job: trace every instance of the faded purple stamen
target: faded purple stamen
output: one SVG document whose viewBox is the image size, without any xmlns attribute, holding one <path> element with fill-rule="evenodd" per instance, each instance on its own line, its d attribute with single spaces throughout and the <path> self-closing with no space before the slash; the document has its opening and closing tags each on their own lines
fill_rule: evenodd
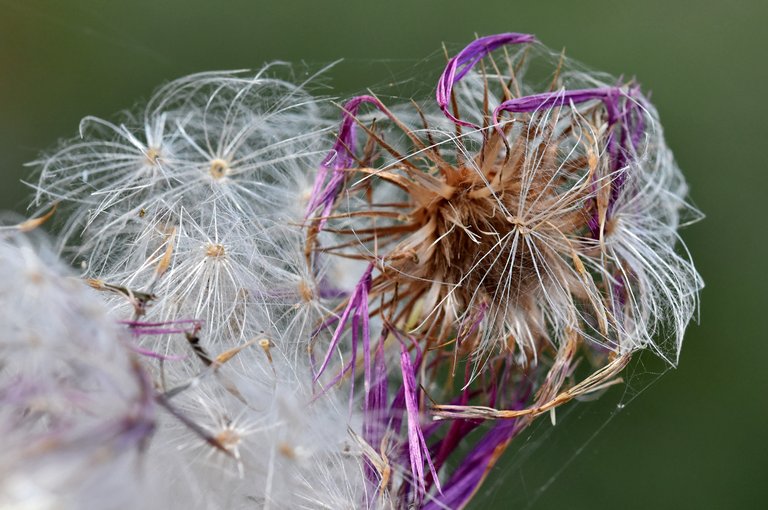
<svg viewBox="0 0 768 510">
<path fill-rule="evenodd" d="M 325 356 L 314 378 L 315 383 L 325 370 L 339 342 L 348 322 L 352 319 L 352 360 L 331 380 L 331 385 L 337 383 L 346 372 L 355 368 L 357 345 L 359 337 L 358 326 L 362 326 L 362 339 L 364 349 L 370 350 L 370 338 L 368 304 L 368 296 L 371 285 L 371 275 L 373 268 L 372 262 L 363 274 L 355 287 L 343 312 L 338 321 L 330 320 L 323 324 L 320 329 L 330 326 L 334 322 L 338 322 Z"/>
<path fill-rule="evenodd" d="M 179 320 L 157 322 L 149 322 L 130 320 L 125 320 L 117 321 L 121 324 L 128 326 L 133 333 L 141 335 L 152 335 L 175 334 L 187 333 L 191 331 L 198 331 L 202 326 L 204 321 L 197 319 L 181 319 Z M 182 326 L 180 327 L 172 327 L 174 326 Z"/>
<path fill-rule="evenodd" d="M 418 486 L 417 499 L 420 503 L 426 491 L 426 483 L 424 473 L 424 461 L 428 465 L 437 490 L 442 491 L 436 471 L 429 452 L 420 423 L 420 416 L 418 402 L 418 387 L 416 383 L 414 367 L 407 347 L 404 340 L 393 330 L 401 345 L 401 369 L 403 380 L 403 388 L 407 417 L 409 458 L 413 476 Z"/>
<path fill-rule="evenodd" d="M 453 86 L 459 81 L 481 60 L 487 55 L 499 47 L 510 44 L 518 44 L 534 42 L 536 38 L 530 34 L 512 33 L 504 33 L 479 38 L 468 45 L 454 57 L 450 59 L 437 84 L 436 99 L 439 106 L 446 116 L 456 124 L 479 129 L 479 127 L 469 122 L 458 119 L 449 111 L 449 105 L 451 101 Z"/>
<path fill-rule="evenodd" d="M 362 95 L 349 100 L 343 107 L 342 119 L 336 141 L 331 151 L 319 167 L 317 175 L 310 197 L 307 209 L 306 216 L 311 216 L 318 208 L 322 207 L 318 229 L 322 229 L 344 182 L 345 174 L 343 170 L 353 167 L 356 161 L 353 151 L 356 145 L 356 116 L 361 105 L 365 103 L 371 104 L 389 116 L 387 108 L 376 98 L 368 95 Z M 331 169 L 333 170 L 327 183 L 328 174 Z"/>
</svg>

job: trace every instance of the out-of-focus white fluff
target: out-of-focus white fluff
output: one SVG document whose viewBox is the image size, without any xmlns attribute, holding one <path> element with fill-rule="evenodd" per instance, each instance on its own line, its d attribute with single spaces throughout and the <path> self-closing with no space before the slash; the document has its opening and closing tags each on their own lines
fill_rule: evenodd
<svg viewBox="0 0 768 510">
<path fill-rule="evenodd" d="M 128 349 L 126 332 L 121 330 L 98 297 L 61 264 L 41 236 L 25 234 L 14 230 L 0 230 L 0 385 L 0 508 L 92 508 L 93 501 L 103 501 L 99 508 L 123 508 L 134 495 L 140 480 L 133 468 L 138 450 L 148 440 L 154 425 L 154 407 L 145 376 Z"/>
<path fill-rule="evenodd" d="M 252 326 L 257 306 L 270 308 L 276 318 L 294 305 L 309 312 L 317 306 L 317 294 L 301 256 L 304 236 L 301 225 L 314 172 L 330 137 L 327 104 L 310 96 L 303 87 L 270 76 L 275 66 L 267 66 L 254 75 L 243 73 L 202 73 L 177 80 L 157 90 L 138 119 L 130 115 L 120 124 L 87 117 L 81 125 L 81 138 L 65 144 L 59 151 L 41 161 L 36 203 L 41 206 L 58 199 L 68 214 L 61 240 L 63 252 L 84 263 L 87 275 L 136 290 L 156 293 L 157 298 L 144 319 L 160 322 L 180 318 L 203 320 L 200 342 L 207 347 L 218 343 L 231 347 L 251 338 L 262 326 Z M 164 355 L 179 349 L 176 341 L 167 337 L 143 339 Z M 162 278 L 157 279 L 156 270 L 167 251 L 173 260 Z"/>
<path fill-rule="evenodd" d="M 311 367 L 295 359 L 296 344 L 307 338 L 306 324 L 286 318 L 269 322 L 269 312 L 260 314 L 265 331 L 253 343 L 215 371 L 207 370 L 195 357 L 164 362 L 164 380 L 187 387 L 178 393 L 171 388 L 157 388 L 186 422 L 167 412 L 156 416 L 145 373 L 137 366 L 127 330 L 120 327 L 96 294 L 77 278 L 70 276 L 46 246 L 16 231 L 0 232 L 0 288 L 2 335 L 0 343 L 0 433 L 4 437 L 0 460 L 0 503 L 5 508 L 161 508 L 214 509 L 261 508 L 284 509 L 305 508 L 356 509 L 365 498 L 365 480 L 361 453 L 347 431 L 361 425 L 336 393 L 313 395 Z M 200 430 L 218 443 L 218 448 L 203 440 Z M 199 430 L 192 430 L 187 423 L 192 421 Z"/>
<path fill-rule="evenodd" d="M 307 508 L 356 509 L 364 499 L 365 480 L 361 455 L 349 436 L 347 427 L 359 429 L 359 421 L 334 391 L 314 401 L 308 366 L 298 367 L 275 347 L 271 350 L 272 364 L 259 347 L 238 354 L 237 368 L 222 367 L 220 376 L 207 378 L 193 389 L 182 392 L 170 401 L 178 410 L 201 427 L 225 447 L 226 453 L 202 441 L 199 436 L 170 416 L 163 420 L 146 458 L 148 476 L 163 481 L 154 485 L 155 501 L 167 501 L 168 508 L 213 509 L 263 508 L 282 509 Z M 271 337 L 272 345 L 281 345 L 281 338 Z M 229 389 L 237 387 L 236 395 Z"/>
<path fill-rule="evenodd" d="M 131 505 L 139 508 L 230 509 L 359 508 L 366 497 L 363 457 L 348 431 L 359 428 L 360 419 L 347 404 L 348 393 L 331 390 L 318 396 L 307 354 L 317 320 L 336 306 L 340 290 L 325 283 L 325 274 L 340 271 L 327 260 L 317 260 L 311 275 L 304 256 L 303 218 L 315 170 L 325 153 L 336 110 L 309 95 L 302 86 L 269 76 L 275 69 L 269 65 L 257 73 L 205 73 L 176 80 L 158 90 L 139 117 L 128 115 L 120 124 L 88 117 L 81 124 L 81 136 L 41 161 L 36 205 L 58 201 L 65 217 L 59 249 L 84 267 L 86 277 L 154 297 L 139 313 L 122 294 L 101 293 L 112 308 L 114 320 L 159 324 L 151 334 L 136 333 L 131 340 L 146 356 L 141 359 L 167 412 L 161 412 L 154 437 L 136 465 L 142 484 Z M 176 321 L 200 321 L 184 335 Z"/>
</svg>

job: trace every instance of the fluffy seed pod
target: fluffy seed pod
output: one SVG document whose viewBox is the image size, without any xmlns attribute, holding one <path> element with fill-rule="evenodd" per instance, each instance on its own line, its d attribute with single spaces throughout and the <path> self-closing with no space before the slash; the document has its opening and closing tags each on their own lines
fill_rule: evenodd
<svg viewBox="0 0 768 510">
<path fill-rule="evenodd" d="M 306 168 L 313 165 L 326 126 L 320 102 L 310 97 L 303 87 L 274 77 L 276 66 L 267 66 L 253 76 L 242 72 L 204 73 L 176 80 L 158 90 L 139 116 L 127 113 L 119 123 L 87 116 L 81 123 L 80 138 L 64 142 L 58 151 L 34 163 L 40 173 L 35 204 L 43 206 L 54 200 L 62 203 L 59 216 L 67 218 L 59 241 L 77 258 L 86 260 L 93 276 L 125 269 L 125 246 L 137 242 L 150 242 L 179 224 L 185 217 L 205 227 L 215 227 L 217 214 L 236 216 L 254 228 L 273 228 L 301 218 L 301 194 L 309 191 Z M 212 239 L 215 232 L 206 232 Z"/>
<path fill-rule="evenodd" d="M 65 142 L 59 150 L 36 163 L 40 174 L 35 204 L 60 201 L 58 217 L 66 218 L 59 238 L 61 251 L 83 265 L 93 287 L 114 293 L 123 318 L 131 319 L 138 305 L 143 322 L 159 323 L 196 319 L 201 345 L 214 350 L 234 348 L 260 332 L 253 319 L 261 312 L 246 304 L 256 298 L 286 311 L 295 305 L 314 315 L 328 286 L 317 287 L 302 262 L 303 236 L 300 226 L 311 187 L 311 170 L 317 165 L 330 123 L 323 114 L 324 102 L 310 96 L 305 89 L 313 77 L 298 85 L 276 77 L 283 65 L 268 65 L 253 76 L 243 72 L 204 73 L 179 79 L 157 90 L 139 116 L 128 114 L 118 123 L 90 117 L 82 120 L 80 139 Z M 141 336 L 142 347 L 162 355 L 180 355 L 187 350 L 183 340 L 173 336 Z M 127 291 L 140 301 L 151 298 L 151 305 L 123 298 Z"/>
<path fill-rule="evenodd" d="M 377 369 L 369 361 L 379 348 L 400 344 L 402 378 L 395 377 L 407 398 L 409 456 L 414 480 L 398 493 L 418 505 L 427 496 L 452 508 L 463 508 L 505 445 L 536 416 L 581 395 L 609 386 L 636 350 L 650 348 L 674 365 L 678 357 L 684 331 L 696 309 L 701 280 L 676 233 L 682 218 L 695 219 L 697 213 L 686 201 L 687 187 L 666 143 L 656 111 L 635 81 L 626 82 L 585 70 L 562 55 L 553 54 L 530 35 L 511 33 L 479 38 L 450 59 L 438 81 L 435 103 L 387 106 L 373 95 L 356 97 L 344 105 L 337 141 L 319 172 L 308 210 L 307 256 L 330 255 L 363 261 L 369 265 L 348 300 L 320 369 L 328 369 L 332 351 L 350 337 L 353 353 L 338 373 L 347 371 L 361 348 L 366 361 L 366 379 Z M 437 476 L 453 446 L 473 429 L 465 419 L 508 419 L 489 430 L 440 492 Z M 420 417 L 427 411 L 421 386 L 440 404 L 431 408 L 437 419 L 457 419 L 445 432 L 423 428 Z M 561 392 L 581 356 L 591 361 L 595 372 Z M 392 415 L 377 416 L 382 429 L 391 429 Z M 377 344 L 373 320 L 384 326 Z M 363 105 L 373 106 L 374 113 L 361 114 Z M 485 58 L 504 46 L 500 58 Z M 462 390 L 452 393 L 454 380 Z"/>
<path fill-rule="evenodd" d="M 302 86 L 269 77 L 270 65 L 254 77 L 228 73 L 207 73 L 180 79 L 160 89 L 150 101 L 140 122 L 129 117 L 120 126 L 97 118 L 83 121 L 83 140 L 66 143 L 60 150 L 42 161 L 37 201 L 58 200 L 65 220 L 61 238 L 62 250 L 84 260 L 87 282 L 112 305 L 154 387 L 153 397 L 164 410 L 152 441 L 141 457 L 144 496 L 130 503 L 165 508 L 357 508 L 366 497 L 363 457 L 353 431 L 359 429 L 360 415 L 341 402 L 336 392 L 322 393 L 314 386 L 307 353 L 314 329 L 342 296 L 328 261 L 318 260 L 310 270 L 304 262 L 303 214 L 310 194 L 313 171 L 324 154 L 318 151 L 330 121 L 324 120 L 322 102 L 309 96 Z"/>
</svg>

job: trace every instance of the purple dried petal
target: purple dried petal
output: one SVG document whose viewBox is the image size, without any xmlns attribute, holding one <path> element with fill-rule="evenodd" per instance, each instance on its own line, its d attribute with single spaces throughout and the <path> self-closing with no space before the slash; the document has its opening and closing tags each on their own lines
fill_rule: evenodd
<svg viewBox="0 0 768 510">
<path fill-rule="evenodd" d="M 498 117 L 501 112 L 528 113 L 537 111 L 595 100 L 603 100 L 608 112 L 609 124 L 613 124 L 618 120 L 617 99 L 624 92 L 618 87 L 602 87 L 591 89 L 563 90 L 537 94 L 512 99 L 502 102 L 493 112 L 494 123 L 498 123 Z"/>
<path fill-rule="evenodd" d="M 627 275 L 623 272 L 619 270 L 614 273 L 614 281 L 608 281 L 609 288 L 610 288 L 613 301 L 617 306 L 615 306 L 616 311 L 623 310 L 629 298 L 628 293 L 628 287 L 629 283 L 626 281 Z"/>
<path fill-rule="evenodd" d="M 118 322 L 129 327 L 134 334 L 145 335 L 179 334 L 191 332 L 189 330 L 198 331 L 202 326 L 204 321 L 197 319 L 181 319 L 179 320 L 174 320 L 158 322 L 148 322 L 129 320 L 122 320 Z M 179 328 L 167 327 L 177 325 L 188 326 Z"/>
<path fill-rule="evenodd" d="M 462 341 L 467 338 L 472 336 L 479 329 L 480 325 L 484 318 L 488 307 L 486 303 L 482 303 L 479 307 L 461 321 L 458 329 L 459 333 L 456 338 L 457 348 L 460 346 Z M 465 327 L 465 321 L 469 323 L 469 327 Z"/>
<path fill-rule="evenodd" d="M 365 389 L 363 415 L 363 439 L 376 450 L 380 446 L 385 435 L 386 425 L 386 414 L 388 386 L 387 371 L 384 354 L 384 335 L 381 339 L 374 354 L 373 365 L 371 365 L 371 358 L 370 351 L 364 349 L 365 374 L 364 379 Z M 379 482 L 379 473 L 367 464 L 366 469 L 366 475 L 369 480 L 375 483 Z"/>
<path fill-rule="evenodd" d="M 487 475 L 489 470 L 495 463 L 502 449 L 522 429 L 518 425 L 516 420 L 498 422 L 475 446 L 471 452 L 466 456 L 445 484 L 446 488 L 441 494 L 425 504 L 422 510 L 436 510 L 448 508 L 460 509 L 464 507 L 475 493 Z"/>
<path fill-rule="evenodd" d="M 150 327 L 171 325 L 186 324 L 196 327 L 201 327 L 204 321 L 200 319 L 179 319 L 175 320 L 156 322 L 135 321 L 129 320 L 120 320 L 118 323 L 132 327 Z"/>
<path fill-rule="evenodd" d="M 140 448 L 145 447 L 155 429 L 156 424 L 155 417 L 155 402 L 156 392 L 152 380 L 138 361 L 133 358 L 131 365 L 133 373 L 140 387 L 139 397 L 135 403 L 136 407 L 132 415 L 124 418 L 122 422 L 120 438 L 123 445 L 129 447 L 136 445 Z"/>
<path fill-rule="evenodd" d="M 364 357 L 370 360 L 370 336 L 369 319 L 368 294 L 371 284 L 371 277 L 369 270 L 362 278 L 366 281 L 362 286 L 361 296 L 359 304 L 355 310 L 352 317 L 351 326 L 352 339 L 351 344 L 351 357 L 347 366 L 340 373 L 338 377 L 351 370 L 350 385 L 350 396 L 349 401 L 351 413 L 352 402 L 354 401 L 354 393 L 358 345 L 361 339 L 363 344 Z M 369 363 L 364 366 L 369 369 Z M 334 379 L 333 384 L 338 381 Z M 372 269 L 372 263 L 369 267 Z M 366 378 L 368 377 L 368 373 L 366 373 Z"/>
<path fill-rule="evenodd" d="M 328 327 L 331 323 L 338 322 L 325 356 L 313 379 L 315 383 L 325 370 L 342 336 L 351 316 L 353 324 L 357 325 L 358 321 L 362 324 L 362 335 L 364 347 L 370 348 L 369 316 L 368 311 L 368 296 L 372 282 L 371 277 L 374 263 L 371 263 L 358 281 L 340 318 L 327 321 L 321 328 Z M 353 359 L 331 380 L 331 385 L 336 384 L 347 371 L 353 368 L 355 362 L 358 337 L 357 327 L 352 332 L 353 338 L 352 355 Z"/>
<path fill-rule="evenodd" d="M 448 430 L 443 438 L 432 444 L 430 451 L 434 456 L 434 462 L 438 471 L 467 435 L 483 423 L 482 420 L 469 420 L 459 419 L 451 422 Z M 450 403 L 453 405 L 467 405 L 471 397 L 482 392 L 478 390 L 471 392 L 466 384 L 458 397 L 452 399 Z M 431 424 L 425 433 L 428 438 L 445 422 L 437 421 Z M 468 381 L 471 376 L 471 368 L 470 364 L 466 364 L 465 369 L 465 381 Z M 493 397 L 489 405 L 493 406 Z"/>
<path fill-rule="evenodd" d="M 638 85 L 631 85 L 627 93 L 627 99 L 620 114 L 621 123 L 619 147 L 613 161 L 613 168 L 615 174 L 611 182 L 611 194 L 608 207 L 607 216 L 611 217 L 616 201 L 622 192 L 626 179 L 626 173 L 618 171 L 627 165 L 629 156 L 633 155 L 641 145 L 645 132 L 644 107 L 642 103 L 644 99 Z"/>
<path fill-rule="evenodd" d="M 396 393 L 390 406 L 389 417 L 389 427 L 396 435 L 400 434 L 402 426 L 403 416 L 405 409 L 405 392 L 402 386 Z M 415 365 L 417 366 L 421 363 L 418 359 Z"/>
<path fill-rule="evenodd" d="M 177 334 L 182 334 L 191 332 L 186 328 L 131 328 L 132 332 L 137 335 L 156 335 Z"/>
<path fill-rule="evenodd" d="M 364 348 L 364 412 L 363 437 L 372 446 L 377 447 L 383 438 L 385 425 L 384 421 L 387 400 L 388 380 L 383 346 L 385 337 L 382 337 L 374 354 L 373 365 L 372 363 L 370 349 Z"/>
<path fill-rule="evenodd" d="M 479 128 L 473 124 L 456 118 L 449 110 L 453 86 L 459 81 L 483 58 L 491 52 L 504 45 L 534 42 L 535 38 L 532 34 L 510 33 L 500 34 L 482 37 L 472 42 L 452 58 L 448 62 L 438 81 L 436 93 L 436 99 L 440 108 L 448 118 L 458 125 Z"/>
<path fill-rule="evenodd" d="M 349 294 L 348 292 L 335 286 L 326 278 L 324 278 L 318 283 L 317 290 L 318 296 L 323 299 L 335 299 L 347 297 Z"/>
<path fill-rule="evenodd" d="M 130 347 L 131 350 L 142 356 L 158 359 L 165 361 L 178 361 L 183 360 L 188 358 L 184 355 L 167 355 L 161 354 L 157 352 L 134 345 Z"/>
<path fill-rule="evenodd" d="M 514 419 L 507 422 L 499 422 L 485 434 L 477 444 L 464 457 L 446 483 L 446 489 L 442 494 L 426 504 L 423 509 L 463 508 L 470 500 L 480 486 L 506 446 L 528 423 Z M 510 395 L 511 400 L 509 408 L 520 409 L 524 408 L 535 386 L 528 381 L 512 386 L 508 380 L 510 364 L 501 375 L 498 384 L 503 388 L 513 388 Z M 451 429 L 442 441 L 449 454 L 454 451 L 460 441 L 479 425 L 482 421 L 458 419 L 452 422 Z M 466 404 L 470 399 L 480 395 L 480 391 L 470 394 L 465 391 L 457 400 Z M 490 407 L 494 407 L 495 391 L 489 397 Z M 444 462 L 444 458 L 438 453 L 438 461 Z M 465 378 L 471 376 L 469 369 L 465 374 Z"/>
<path fill-rule="evenodd" d="M 343 107 L 342 119 L 336 141 L 331 151 L 319 167 L 317 176 L 311 192 L 306 214 L 307 217 L 311 216 L 318 208 L 322 208 L 318 225 L 318 229 L 322 229 L 326 221 L 325 217 L 329 214 L 336 198 L 341 190 L 345 177 L 343 170 L 352 167 L 357 160 L 352 152 L 356 144 L 356 122 L 355 118 L 361 105 L 365 103 L 371 104 L 386 114 L 388 109 L 375 97 L 367 95 L 362 95 L 349 100 Z M 331 169 L 333 170 L 329 180 L 327 175 Z"/>
<path fill-rule="evenodd" d="M 427 463 L 438 491 L 442 491 L 437 474 L 426 443 L 420 423 L 420 417 L 417 394 L 419 389 L 416 383 L 414 369 L 407 347 L 400 338 L 401 344 L 401 368 L 403 379 L 403 387 L 408 418 L 408 445 L 411 468 L 414 479 L 418 485 L 417 499 L 421 502 L 426 490 L 426 483 L 424 473 L 424 461 Z"/>
</svg>

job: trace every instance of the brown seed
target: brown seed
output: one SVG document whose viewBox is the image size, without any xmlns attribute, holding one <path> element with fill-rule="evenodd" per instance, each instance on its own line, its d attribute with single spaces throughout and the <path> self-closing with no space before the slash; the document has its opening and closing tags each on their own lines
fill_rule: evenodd
<svg viewBox="0 0 768 510">
<path fill-rule="evenodd" d="M 299 289 L 299 293 L 302 299 L 306 302 L 310 302 L 313 298 L 314 295 L 312 289 L 309 285 L 305 280 L 301 280 L 298 285 Z"/>
</svg>

